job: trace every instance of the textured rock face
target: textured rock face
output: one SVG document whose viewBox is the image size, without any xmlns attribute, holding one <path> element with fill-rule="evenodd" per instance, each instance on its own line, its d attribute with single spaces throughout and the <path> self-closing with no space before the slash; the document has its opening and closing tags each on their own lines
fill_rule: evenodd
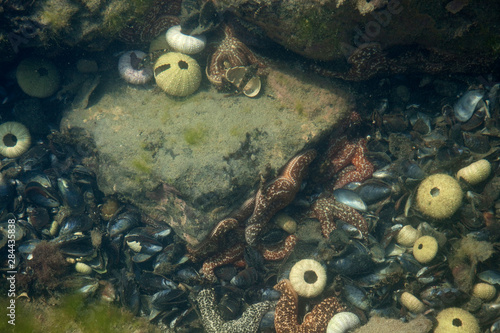
<svg viewBox="0 0 500 333">
<path fill-rule="evenodd" d="M 106 193 L 119 193 L 142 208 L 156 218 L 167 222 L 189 241 L 195 242 L 203 237 L 208 229 L 216 222 L 242 203 L 257 187 L 261 176 L 270 167 L 270 177 L 294 155 L 326 134 L 353 106 L 345 88 L 333 85 L 328 80 L 300 72 L 291 73 L 278 69 L 270 69 L 265 86 L 265 91 L 255 100 L 242 95 L 229 97 L 217 92 L 206 81 L 195 94 L 187 98 L 175 99 L 156 89 L 135 87 L 122 82 L 117 74 L 101 89 L 106 93 L 97 102 L 84 109 L 70 109 L 61 123 L 62 130 L 72 127 L 84 127 L 96 141 L 100 160 L 99 181 L 101 189 Z"/>
<path fill-rule="evenodd" d="M 234 13 L 243 20 L 259 26 L 274 41 L 297 53 L 309 58 L 326 61 L 336 61 L 329 64 L 337 70 L 342 70 L 342 64 L 347 65 L 348 58 L 359 46 L 369 43 L 377 43 L 390 56 L 408 48 L 422 49 L 429 52 L 444 51 L 437 60 L 442 62 L 461 61 L 460 57 L 466 57 L 459 65 L 464 68 L 471 62 L 483 62 L 491 65 L 499 56 L 500 40 L 496 14 L 500 9 L 500 3 L 483 0 L 474 2 L 467 0 L 418 1 L 410 0 L 355 1 L 335 0 L 270 0 L 266 1 L 256 0 L 216 0 L 217 5 Z M 420 62 L 426 61 L 425 54 L 420 55 Z M 412 69 L 408 62 L 399 65 Z M 444 64 L 442 70 L 447 70 Z"/>
<path fill-rule="evenodd" d="M 133 1 L 111 0 L 83 0 L 79 1 L 65 0 L 5 0 L 0 7 L 0 11 L 5 22 L 0 28 L 0 53 L 2 57 L 2 62 L 14 59 L 23 49 L 35 47 L 42 47 L 53 52 L 61 48 L 77 46 L 89 50 L 101 50 L 107 47 L 109 43 L 115 39 L 120 31 L 135 18 L 141 17 L 150 10 L 154 0 Z"/>
</svg>

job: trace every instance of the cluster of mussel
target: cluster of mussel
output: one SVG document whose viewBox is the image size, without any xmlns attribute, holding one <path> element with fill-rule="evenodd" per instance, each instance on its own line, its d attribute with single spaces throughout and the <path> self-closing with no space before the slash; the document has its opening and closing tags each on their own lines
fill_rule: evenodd
<svg viewBox="0 0 500 333">
<path fill-rule="evenodd" d="M 146 219 L 135 206 L 124 204 L 114 197 L 105 197 L 98 187 L 95 174 L 91 169 L 96 160 L 95 146 L 91 140 L 82 140 L 81 133 L 51 133 L 45 142 L 39 142 L 18 158 L 5 158 L 1 161 L 0 184 L 1 221 L 0 226 L 0 244 L 1 272 L 16 271 L 17 293 L 33 297 L 56 295 L 75 292 L 87 297 L 113 302 L 119 302 L 133 313 L 148 316 L 152 320 L 168 322 L 174 327 L 185 325 L 197 317 L 189 300 L 191 286 L 199 283 L 201 279 L 196 269 L 188 265 L 181 266 L 187 259 L 184 246 L 176 237 L 168 226 Z M 8 246 L 9 233 L 11 221 L 15 221 L 15 246 Z M 9 262 L 9 253 L 15 253 L 15 263 Z"/>
<path fill-rule="evenodd" d="M 455 332 L 455 329 L 474 327 L 470 332 L 498 332 L 500 328 L 500 298 L 497 293 L 500 283 L 500 271 L 498 265 L 500 254 L 500 221 L 498 211 L 500 203 L 500 123 L 499 84 L 491 87 L 470 89 L 461 95 L 442 99 L 440 107 L 425 102 L 400 108 L 388 103 L 389 98 L 382 98 L 380 103 L 371 109 L 371 122 L 354 134 L 369 136 L 367 155 L 376 168 L 371 179 L 358 183 L 351 183 L 341 189 L 334 190 L 333 194 L 337 200 L 362 212 L 370 227 L 370 234 L 365 238 L 354 226 L 338 221 L 337 228 L 318 249 L 317 256 L 325 262 L 327 269 L 336 278 L 332 285 L 360 318 L 378 316 L 408 320 L 422 313 L 436 322 L 438 332 Z M 441 330 L 445 308 L 464 312 L 453 312 L 457 320 L 446 330 Z M 432 183 L 428 190 L 428 203 L 422 197 L 426 181 L 437 175 L 444 178 L 443 184 Z M 439 213 L 429 209 L 438 196 L 443 198 L 436 207 Z M 453 183 L 456 192 L 445 198 Z M 325 182 L 319 191 L 324 191 L 329 184 Z M 434 317 L 441 311 L 443 316 Z"/>
</svg>

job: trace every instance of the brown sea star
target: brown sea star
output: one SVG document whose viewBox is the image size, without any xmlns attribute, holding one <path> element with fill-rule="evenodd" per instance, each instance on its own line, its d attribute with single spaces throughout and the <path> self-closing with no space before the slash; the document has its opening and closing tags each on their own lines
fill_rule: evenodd
<svg viewBox="0 0 500 333">
<path fill-rule="evenodd" d="M 261 69 L 266 67 L 245 44 L 235 37 L 232 29 L 229 25 L 225 25 L 224 32 L 225 37 L 223 39 L 209 58 L 208 64 L 206 68 L 206 73 L 210 82 L 220 89 L 224 88 L 226 71 L 230 68 L 240 66 L 247 66 L 255 64 Z M 259 71 L 256 73 L 260 74 Z"/>
<path fill-rule="evenodd" d="M 311 207 L 311 216 L 319 220 L 321 224 L 322 233 L 324 237 L 328 238 L 331 232 L 336 229 L 336 224 L 333 219 L 339 219 L 354 226 L 362 233 L 363 237 L 366 237 L 368 233 L 368 224 L 361 214 L 351 207 L 337 201 L 333 196 L 317 199 Z"/>
<path fill-rule="evenodd" d="M 374 171 L 374 166 L 366 156 L 367 150 L 366 143 L 368 142 L 363 138 L 359 138 L 348 141 L 347 136 L 342 136 L 331 145 L 329 157 L 333 173 L 337 173 L 337 179 L 333 187 L 333 189 L 341 188 L 351 182 L 362 182 L 370 178 Z"/>
<path fill-rule="evenodd" d="M 285 279 L 280 282 L 273 288 L 281 292 L 281 296 L 276 306 L 275 313 L 275 328 L 277 333 L 324 333 L 329 321 L 335 313 L 345 311 L 345 307 L 337 298 L 333 297 L 327 298 L 313 308 L 304 318 L 302 324 L 298 324 L 298 296 L 296 292 L 293 288 L 290 281 Z"/>
<path fill-rule="evenodd" d="M 272 217 L 277 212 L 285 207 L 292 201 L 299 190 L 303 179 L 306 173 L 308 165 L 313 161 L 317 154 L 315 150 L 311 149 L 299 154 L 291 159 L 285 166 L 279 176 L 266 185 L 261 186 L 256 195 L 255 206 L 253 213 L 247 221 L 245 231 L 245 237 L 246 241 L 249 245 L 253 245 L 256 241 L 258 236 L 262 229 Z"/>
<path fill-rule="evenodd" d="M 125 28 L 120 31 L 118 35 L 119 39 L 127 43 L 136 44 L 149 42 L 162 32 L 175 25 L 179 24 L 180 21 L 178 17 L 181 11 L 181 1 L 179 0 L 168 1 L 160 0 L 155 0 L 148 9 L 145 15 L 139 20 L 132 22 Z"/>
</svg>

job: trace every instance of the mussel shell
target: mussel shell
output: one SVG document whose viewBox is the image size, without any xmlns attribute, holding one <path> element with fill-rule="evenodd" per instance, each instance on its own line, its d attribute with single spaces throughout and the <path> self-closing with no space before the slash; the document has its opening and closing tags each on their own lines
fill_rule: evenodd
<svg viewBox="0 0 500 333">
<path fill-rule="evenodd" d="M 378 202 L 387 198 L 391 195 L 392 189 L 390 185 L 384 182 L 374 180 L 364 183 L 355 190 L 359 195 L 362 201 L 369 205 Z"/>
<path fill-rule="evenodd" d="M 368 273 L 373 269 L 375 265 L 371 258 L 371 255 L 369 249 L 357 242 L 353 242 L 346 250 L 342 256 L 331 260 L 327 262 L 327 268 L 332 271 L 349 277 L 353 276 L 357 276 Z"/>
<path fill-rule="evenodd" d="M 35 229 L 39 230 L 41 229 L 49 223 L 50 219 L 50 217 L 46 208 L 42 207 L 28 207 L 26 211 L 27 211 L 28 217 L 28 221 Z"/>
<path fill-rule="evenodd" d="M 57 194 L 51 187 L 47 187 L 43 185 L 36 181 L 30 181 L 25 187 L 24 193 L 26 198 L 31 202 L 37 205 L 48 208 L 54 208 L 60 206 L 60 201 Z"/>
<path fill-rule="evenodd" d="M 465 122 L 471 118 L 475 110 L 478 103 L 484 96 L 484 91 L 476 90 L 472 90 L 465 93 L 455 104 L 453 108 L 455 116 L 460 122 Z"/>
<path fill-rule="evenodd" d="M 464 145 L 468 148 L 473 152 L 480 154 L 484 154 L 488 152 L 489 151 L 491 147 L 489 142 L 489 138 L 487 136 L 479 134 L 472 134 L 465 132 L 463 134 Z"/>
<path fill-rule="evenodd" d="M 160 291 L 154 294 L 151 300 L 151 305 L 156 309 L 161 311 L 165 311 L 171 309 L 175 305 L 180 303 L 187 302 L 187 298 L 183 297 L 185 295 L 185 291 L 178 289 L 169 288 Z"/>
<path fill-rule="evenodd" d="M 33 253 L 33 251 L 36 247 L 41 241 L 42 240 L 36 239 L 32 239 L 22 243 L 18 248 L 19 253 L 26 255 L 29 255 Z"/>
<path fill-rule="evenodd" d="M 162 290 L 171 289 L 177 289 L 177 283 L 161 275 L 156 274 L 151 272 L 142 272 L 139 280 L 139 284 L 140 290 L 147 294 L 152 295 Z"/>
<path fill-rule="evenodd" d="M 408 160 L 406 160 L 401 163 L 400 167 L 401 169 L 401 173 L 408 178 L 421 180 L 425 178 L 426 174 L 416 162 Z"/>
<path fill-rule="evenodd" d="M 107 228 L 109 234 L 112 238 L 133 228 L 139 225 L 141 220 L 140 219 L 140 215 L 137 211 L 133 210 L 126 210 L 119 214 L 109 221 Z"/>
<path fill-rule="evenodd" d="M 11 201 L 14 197 L 15 195 L 15 191 L 14 182 L 2 173 L 0 173 L 0 205 L 4 205 Z"/>
<path fill-rule="evenodd" d="M 66 235 L 73 234 L 77 232 L 84 232 L 90 230 L 93 225 L 93 221 L 86 215 L 81 214 L 77 215 L 71 215 L 63 219 L 60 230 L 59 231 L 59 235 Z"/>
<path fill-rule="evenodd" d="M 73 183 L 84 184 L 88 184 L 92 185 L 96 183 L 96 178 L 95 173 L 86 167 L 82 165 L 76 165 L 73 169 L 71 175 L 71 180 Z"/>
<path fill-rule="evenodd" d="M 42 145 L 35 145 L 29 149 L 29 150 L 19 157 L 18 163 L 26 173 L 28 171 L 39 170 L 44 170 L 50 166 L 50 151 L 46 146 Z"/>
<path fill-rule="evenodd" d="M 199 284 L 202 280 L 202 278 L 196 269 L 190 266 L 177 270 L 176 273 L 175 271 L 173 278 L 177 281 L 179 281 L 185 283 L 189 285 Z"/>
<path fill-rule="evenodd" d="M 248 267 L 241 271 L 235 276 L 232 278 L 230 282 L 231 284 L 240 288 L 246 288 L 252 285 L 256 284 L 259 279 L 259 275 L 257 271 L 254 267 Z"/>
<path fill-rule="evenodd" d="M 365 203 L 359 194 L 353 191 L 345 189 L 337 189 L 335 190 L 334 190 L 333 194 L 336 200 L 346 205 L 358 210 L 362 211 L 366 211 L 367 208 Z"/>
<path fill-rule="evenodd" d="M 95 250 L 92 244 L 91 238 L 88 236 L 80 234 L 66 234 L 56 238 L 51 241 L 57 244 L 61 253 L 65 255 L 76 257 L 85 257 L 92 256 Z"/>
<path fill-rule="evenodd" d="M 81 192 L 79 188 L 75 184 L 68 180 L 63 178 L 58 178 L 57 183 L 60 195 L 65 205 L 69 207 L 74 213 L 79 213 L 83 211 L 85 207 L 84 206 L 84 200 Z"/>
<path fill-rule="evenodd" d="M 500 272 L 496 270 L 489 270 L 479 273 L 477 276 L 479 279 L 490 284 L 499 284 L 500 286 Z"/>
<path fill-rule="evenodd" d="M 242 301 L 240 297 L 235 297 L 235 295 L 231 293 L 225 293 L 221 298 L 217 306 L 217 307 L 224 321 L 228 321 L 233 320 L 239 316 L 242 308 Z"/>
</svg>

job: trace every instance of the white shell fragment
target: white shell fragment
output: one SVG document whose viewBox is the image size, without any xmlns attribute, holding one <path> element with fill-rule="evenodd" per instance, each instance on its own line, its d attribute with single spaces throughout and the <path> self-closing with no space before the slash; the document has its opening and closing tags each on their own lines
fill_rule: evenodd
<svg viewBox="0 0 500 333">
<path fill-rule="evenodd" d="M 166 32 L 166 39 L 168 44 L 176 51 L 185 54 L 195 54 L 201 52 L 205 48 L 206 42 L 206 37 L 202 35 L 194 35 L 192 36 L 181 33 L 181 25 L 173 26 Z"/>
<path fill-rule="evenodd" d="M 425 309 L 425 305 L 416 297 L 412 294 L 408 292 L 403 292 L 400 298 L 400 303 L 405 307 L 411 312 L 417 314 L 423 312 Z"/>
<path fill-rule="evenodd" d="M 242 81 L 248 70 L 246 66 L 239 66 L 233 67 L 228 69 L 225 76 L 227 80 L 235 86 L 238 87 L 240 86 Z M 243 94 L 249 97 L 255 97 L 259 94 L 261 87 L 261 79 L 257 76 L 253 76 L 245 85 L 242 90 Z"/>
<path fill-rule="evenodd" d="M 491 165 L 489 161 L 484 159 L 482 159 L 473 163 L 468 166 L 461 169 L 457 172 L 456 178 L 459 179 L 461 178 L 471 185 L 475 185 L 482 182 L 488 178 L 491 172 Z"/>
<path fill-rule="evenodd" d="M 455 103 L 454 108 L 454 113 L 456 117 L 459 121 L 464 122 L 468 121 L 472 116 L 475 110 L 478 103 L 484 96 L 484 92 L 479 90 L 472 90 L 467 92 Z"/>
<path fill-rule="evenodd" d="M 92 269 L 89 265 L 86 264 L 81 262 L 77 262 L 75 265 L 75 270 L 80 273 L 83 274 L 91 274 L 93 270 Z"/>
<path fill-rule="evenodd" d="M 360 320 L 357 315 L 351 312 L 340 312 L 335 314 L 329 322 L 327 328 L 326 333 L 344 333 L 352 329 L 357 327 L 361 324 Z"/>
</svg>

